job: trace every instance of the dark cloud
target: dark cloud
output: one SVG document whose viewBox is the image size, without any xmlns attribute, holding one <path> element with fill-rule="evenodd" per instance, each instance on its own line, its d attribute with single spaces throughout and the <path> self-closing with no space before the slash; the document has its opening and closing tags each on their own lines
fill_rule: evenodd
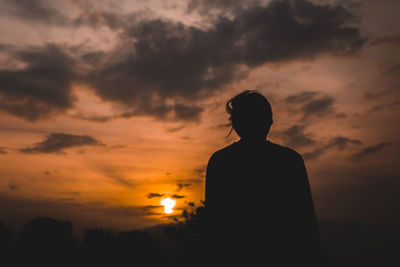
<svg viewBox="0 0 400 267">
<path fill-rule="evenodd" d="M 74 196 L 78 196 L 82 193 L 76 191 L 74 192 L 64 192 L 65 195 Z"/>
<path fill-rule="evenodd" d="M 125 27 L 138 17 L 147 15 L 151 12 L 147 10 L 141 10 L 140 12 L 136 12 L 127 14 L 125 13 L 121 13 L 121 7 L 118 6 L 119 3 L 115 2 L 107 6 L 107 2 L 97 2 L 82 0 L 69 0 L 79 11 L 78 16 L 72 21 L 72 25 L 77 26 L 86 26 L 88 25 L 94 28 L 97 28 L 101 26 L 106 26 L 112 29 L 119 29 Z"/>
<path fill-rule="evenodd" d="M 166 194 L 152 193 L 148 193 L 147 197 L 148 199 L 155 198 L 159 198 L 164 196 Z"/>
<path fill-rule="evenodd" d="M 342 6 L 318 5 L 305 1 L 272 1 L 268 6 L 250 7 L 238 13 L 232 18 L 220 17 L 211 28 L 200 29 L 177 22 L 159 19 L 148 19 L 136 20 L 131 25 L 122 27 L 120 50 L 112 52 L 113 59 L 102 65 L 87 78 L 87 81 L 103 99 L 123 104 L 128 110 L 126 116 L 144 115 L 145 114 L 164 119 L 169 118 L 180 120 L 197 120 L 203 108 L 192 104 L 197 98 L 211 96 L 220 87 L 243 77 L 246 69 L 268 63 L 297 60 L 306 58 L 310 59 L 322 53 L 337 55 L 352 55 L 360 49 L 364 41 L 360 36 L 358 29 L 347 24 L 355 21 L 356 17 Z M 304 107 L 304 112 L 308 117 L 314 110 L 319 114 L 323 113 L 321 106 L 328 105 L 331 99 L 322 98 Z"/>
<path fill-rule="evenodd" d="M 302 103 L 311 101 L 319 92 L 311 91 L 307 91 L 294 95 L 289 96 L 284 100 L 288 103 Z"/>
<path fill-rule="evenodd" d="M 219 10 L 223 10 L 224 12 L 228 11 L 237 12 L 240 10 L 245 9 L 251 6 L 253 6 L 259 3 L 261 1 L 257 0 L 244 0 L 240 1 L 234 0 L 221 0 L 217 1 L 211 0 L 189 0 L 188 3 L 187 8 L 187 12 L 190 13 L 194 11 L 198 11 L 200 14 L 204 15 L 209 14 L 210 11 L 215 9 Z"/>
<path fill-rule="evenodd" d="M 400 63 L 396 63 L 396 64 L 390 66 L 386 69 L 385 73 L 388 75 L 398 75 L 400 72 Z"/>
<path fill-rule="evenodd" d="M 309 152 L 303 153 L 303 158 L 306 160 L 313 160 L 318 158 L 324 154 L 325 153 L 325 149 L 323 148 L 318 148 L 314 150 Z"/>
<path fill-rule="evenodd" d="M 173 127 L 168 127 L 166 130 L 166 131 L 171 133 L 180 131 L 181 130 L 185 128 L 185 125 L 181 125 Z"/>
<path fill-rule="evenodd" d="M 249 69 L 268 63 L 312 59 L 321 54 L 340 55 L 353 55 L 359 51 L 364 42 L 355 24 L 358 18 L 344 7 L 335 5 L 320 5 L 304 0 L 295 1 L 272 1 L 267 5 L 254 5 L 252 0 L 246 8 L 238 9 L 231 17 L 220 16 L 207 28 L 199 28 L 153 16 L 145 17 L 138 14 L 123 14 L 111 9 L 106 13 L 94 9 L 92 5 L 84 1 L 72 1 L 80 7 L 80 17 L 75 21 L 75 25 L 96 25 L 100 23 L 119 33 L 119 43 L 113 51 L 107 52 L 99 50 L 83 51 L 75 51 L 75 56 L 80 58 L 79 64 L 84 64 L 89 72 L 77 71 L 77 63 L 67 50 L 55 45 L 48 45 L 42 48 L 31 48 L 16 52 L 12 55 L 27 67 L 16 70 L 0 70 L 0 110 L 33 121 L 63 112 L 72 106 L 74 98 L 71 93 L 70 86 L 73 81 L 85 82 L 104 100 L 109 101 L 124 108 L 124 113 L 111 116 L 91 116 L 84 118 L 95 122 L 106 122 L 116 117 L 151 116 L 158 119 L 177 121 L 199 121 L 204 108 L 197 104 L 200 99 L 210 97 L 220 88 L 244 77 Z M 321 97 L 307 103 L 301 108 L 305 118 L 315 115 L 322 116 L 330 112 L 333 99 L 328 97 Z M 14 4 L 20 6 L 26 2 L 26 10 L 38 10 L 36 13 L 49 20 L 54 12 L 40 1 L 19 1 Z M 232 5 L 233 1 L 222 1 L 217 5 L 224 6 Z M 208 1 L 198 1 L 199 5 L 206 6 Z"/>
<path fill-rule="evenodd" d="M 0 147 L 0 155 L 3 154 L 7 154 L 7 153 L 5 149 Z"/>
<path fill-rule="evenodd" d="M 25 21 L 42 23 L 47 25 L 66 25 L 70 22 L 68 18 L 59 11 L 49 6 L 49 2 L 42 0 L 33 0 L 35 1 L 27 0 L 2 0 L 1 2 L 2 4 L 0 13 L 4 15 L 12 15 L 17 17 L 20 19 Z"/>
<path fill-rule="evenodd" d="M 206 165 L 202 165 L 204 166 L 199 167 L 195 169 L 194 168 L 194 173 L 198 175 L 198 176 L 202 176 L 205 175 L 206 170 L 207 166 Z"/>
<path fill-rule="evenodd" d="M 102 11 L 97 10 L 93 8 L 88 8 L 82 9 L 80 14 L 75 20 L 74 18 L 73 24 L 76 26 L 88 25 L 92 27 L 96 28 L 100 26 L 107 26 L 113 29 L 117 29 L 123 27 L 125 23 L 122 18 L 125 17 L 121 14 L 117 14 L 112 12 Z"/>
<path fill-rule="evenodd" d="M 113 120 L 117 118 L 120 118 L 120 116 L 111 116 L 95 114 L 85 114 L 79 113 L 77 114 L 71 115 L 71 117 L 82 120 L 99 123 L 105 123 Z"/>
<path fill-rule="evenodd" d="M 387 36 L 376 38 L 376 39 L 371 41 L 370 44 L 371 45 L 382 45 L 386 44 L 400 46 L 400 35 L 393 35 L 391 36 Z"/>
<path fill-rule="evenodd" d="M 400 99 L 397 99 L 391 102 L 387 105 L 389 109 L 394 110 L 398 110 L 400 107 Z"/>
<path fill-rule="evenodd" d="M 307 120 L 311 117 L 323 117 L 335 114 L 335 110 L 333 106 L 335 99 L 328 95 L 321 95 L 320 92 L 310 91 L 306 91 L 295 95 L 288 96 L 285 101 L 288 106 L 289 112 L 303 115 L 303 120 Z M 345 114 L 341 113 L 342 114 L 336 114 L 337 117 L 345 117 Z"/>
<path fill-rule="evenodd" d="M 116 166 L 101 164 L 103 165 L 97 165 L 95 170 L 99 171 L 113 182 L 121 186 L 131 189 L 137 186 L 137 185 L 134 179 L 129 175 L 125 174 L 127 170 L 125 170 L 120 166 Z"/>
<path fill-rule="evenodd" d="M 153 102 L 149 99 L 145 100 L 141 99 L 147 102 L 142 102 L 138 105 L 126 105 L 125 108 L 129 111 L 127 111 L 118 116 L 120 117 L 129 118 L 129 117 L 143 115 L 149 115 L 154 117 L 157 119 L 176 121 L 193 121 L 197 122 L 200 121 L 200 115 L 204 109 L 196 105 L 188 105 L 179 103 L 175 104 L 160 103 L 152 106 Z"/>
<path fill-rule="evenodd" d="M 400 108 L 400 99 L 396 99 L 394 100 L 383 104 L 379 104 L 374 106 L 370 108 L 366 111 L 364 116 L 368 115 L 372 113 L 379 112 L 386 110 L 389 110 L 394 111 Z"/>
<path fill-rule="evenodd" d="M 367 114 L 383 111 L 385 109 L 385 105 L 381 104 L 377 105 L 376 105 L 366 111 L 366 115 Z"/>
<path fill-rule="evenodd" d="M 63 133 L 52 133 L 47 135 L 45 139 L 41 142 L 37 143 L 31 147 L 24 148 L 20 149 L 21 152 L 26 153 L 34 154 L 39 153 L 62 153 L 64 149 L 74 147 L 78 147 L 88 145 L 94 146 L 95 145 L 102 145 L 99 141 L 92 137 L 87 135 L 75 135 Z"/>
<path fill-rule="evenodd" d="M 106 215 L 110 216 L 125 218 L 135 218 L 144 216 L 155 215 L 163 215 L 162 213 L 154 211 L 163 208 L 163 206 L 151 205 L 147 205 L 149 206 L 129 206 L 123 207 L 125 206 L 118 207 L 120 206 L 108 207 L 104 207 L 102 212 Z"/>
<path fill-rule="evenodd" d="M 365 99 L 369 100 L 378 99 L 376 98 L 381 98 L 386 95 L 386 92 L 365 92 L 367 93 L 363 93 L 365 94 L 363 95 Z"/>
<path fill-rule="evenodd" d="M 186 197 L 186 196 L 174 194 L 174 195 L 171 196 L 172 198 L 177 199 L 181 199 Z"/>
<path fill-rule="evenodd" d="M 314 160 L 320 157 L 324 154 L 329 150 L 335 148 L 341 151 L 347 149 L 351 146 L 353 146 L 351 147 L 363 145 L 361 141 L 357 139 L 353 139 L 341 136 L 338 136 L 331 139 L 325 144 L 311 151 L 307 152 L 303 154 L 304 159 L 309 160 Z"/>
<path fill-rule="evenodd" d="M 316 144 L 316 141 L 311 138 L 312 134 L 310 133 L 304 133 L 304 130 L 305 126 L 303 125 L 293 125 L 293 126 L 280 133 L 284 141 L 285 145 L 296 148 L 302 147 L 306 147 L 311 146 Z"/>
<path fill-rule="evenodd" d="M 391 144 L 384 142 L 382 142 L 377 144 L 363 149 L 359 152 L 353 155 L 353 159 L 357 160 L 362 159 L 370 155 L 376 154 L 377 153 L 388 147 Z"/>
<path fill-rule="evenodd" d="M 187 183 L 178 183 L 177 185 L 178 189 L 177 187 L 177 192 L 181 191 L 184 187 L 189 187 L 193 184 Z"/>
<path fill-rule="evenodd" d="M 0 111 L 2 111 L 25 119 L 31 121 L 35 121 L 39 119 L 46 118 L 56 113 L 62 113 L 72 106 L 74 99 L 70 89 L 71 83 L 76 76 L 74 72 L 75 62 L 71 56 L 60 46 L 50 44 L 43 47 L 30 47 L 20 50 L 10 51 L 17 60 L 26 65 L 24 68 L 15 70 L 0 69 Z"/>
<path fill-rule="evenodd" d="M 19 187 L 16 185 L 10 184 L 9 187 L 12 191 L 14 191 Z"/>
<path fill-rule="evenodd" d="M 360 140 L 356 139 L 352 139 L 345 137 L 341 136 L 337 136 L 337 137 L 331 139 L 329 143 L 325 146 L 328 148 L 336 147 L 337 149 L 342 150 L 347 149 L 349 145 L 361 145 L 362 143 Z"/>
<path fill-rule="evenodd" d="M 303 119 L 307 119 L 313 116 L 320 117 L 324 117 L 328 115 L 334 114 L 334 110 L 333 106 L 334 100 L 332 97 L 328 96 L 325 96 L 312 100 L 300 107 L 300 111 L 301 111 L 303 115 Z"/>
</svg>

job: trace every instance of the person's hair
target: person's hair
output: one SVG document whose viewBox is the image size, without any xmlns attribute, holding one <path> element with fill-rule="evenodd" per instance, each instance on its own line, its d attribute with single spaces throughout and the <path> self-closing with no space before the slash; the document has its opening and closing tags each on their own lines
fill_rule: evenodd
<svg viewBox="0 0 400 267">
<path fill-rule="evenodd" d="M 265 127 L 266 131 L 269 131 L 270 127 L 273 123 L 271 106 L 268 100 L 261 94 L 255 90 L 247 90 L 238 94 L 229 100 L 226 104 L 226 110 L 230 115 L 229 120 L 232 127 L 228 135 L 229 136 L 234 128 L 239 135 L 246 128 L 251 127 L 259 129 Z"/>
</svg>

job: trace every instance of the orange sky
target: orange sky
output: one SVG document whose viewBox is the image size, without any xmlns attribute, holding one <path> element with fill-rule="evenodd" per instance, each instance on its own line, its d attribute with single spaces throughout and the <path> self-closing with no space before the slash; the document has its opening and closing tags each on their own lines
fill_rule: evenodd
<svg viewBox="0 0 400 267">
<path fill-rule="evenodd" d="M 245 89 L 259 89 L 271 102 L 275 118 L 269 139 L 297 150 L 305 157 L 318 216 L 322 220 L 363 220 L 398 221 L 398 198 L 394 188 L 399 185 L 399 109 L 399 44 L 398 17 L 399 3 L 392 1 L 355 1 L 341 7 L 354 15 L 356 20 L 343 23 L 355 28 L 354 37 L 363 40 L 361 47 L 351 48 L 341 36 L 333 36 L 328 49 L 325 44 L 305 42 L 292 48 L 305 51 L 285 51 L 277 58 L 260 56 L 262 63 L 246 55 L 237 58 L 234 53 L 226 58 L 209 48 L 221 41 L 218 36 L 212 34 L 213 24 L 218 25 L 218 14 L 231 18 L 244 18 L 251 8 L 260 10 L 272 8 L 275 1 L 248 1 L 248 7 L 239 7 L 227 0 L 225 5 L 212 5 L 207 1 L 149 1 L 144 4 L 139 1 L 125 1 L 118 5 L 110 1 L 43 1 L 37 1 L 39 16 L 34 16 L 26 3 L 1 2 L 0 26 L 0 220 L 7 224 L 20 226 L 38 215 L 70 220 L 79 227 L 108 227 L 120 229 L 134 229 L 172 221 L 170 216 L 163 213 L 158 194 L 176 199 L 175 217 L 193 201 L 197 206 L 204 197 L 204 178 L 206 164 L 211 153 L 239 139 L 234 133 L 228 138 L 229 127 L 223 127 L 229 121 L 223 106 L 229 98 Z M 172 39 L 161 34 L 176 35 L 183 47 L 189 73 L 164 75 L 156 72 L 165 64 L 170 64 L 163 72 L 181 64 L 179 52 L 168 46 Z M 215 39 L 206 50 L 191 58 L 201 39 L 191 44 L 195 29 L 202 30 L 201 34 Z M 167 29 L 154 36 L 139 32 L 149 26 L 156 22 Z M 316 1 L 299 1 L 327 9 L 333 18 L 344 19 L 342 15 Z M 195 75 L 197 62 L 203 62 L 208 67 L 201 79 Z M 154 61 L 153 55 L 162 50 L 167 61 Z M 317 21 L 312 12 L 319 12 L 318 8 L 308 14 L 307 4 L 305 15 Z M 61 57 L 57 49 L 72 58 L 71 62 Z M 143 71 L 148 63 L 154 74 Z M 267 31 L 271 40 L 276 37 L 274 32 Z M 41 72 L 24 73 L 37 67 Z M 55 139 L 51 144 L 48 138 L 56 132 Z M 267 26 L 255 25 L 260 32 Z M 175 71 L 184 73 L 185 65 Z M 92 55 L 94 62 L 84 61 Z M 45 47 L 52 43 L 54 50 Z M 32 119 L 35 110 L 40 114 Z M 47 80 L 51 74 L 57 78 Z M 300 32 L 296 37 L 303 40 Z M 72 75 L 67 67 L 73 68 Z M 378 201 L 371 204 L 371 198 Z"/>
</svg>

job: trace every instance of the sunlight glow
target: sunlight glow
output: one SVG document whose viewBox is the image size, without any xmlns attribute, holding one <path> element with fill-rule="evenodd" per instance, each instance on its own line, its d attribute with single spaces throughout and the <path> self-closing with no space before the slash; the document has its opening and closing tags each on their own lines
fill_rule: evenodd
<svg viewBox="0 0 400 267">
<path fill-rule="evenodd" d="M 161 200 L 160 204 L 164 206 L 164 212 L 168 214 L 173 213 L 173 208 L 176 204 L 176 200 L 169 198 L 165 198 Z"/>
</svg>

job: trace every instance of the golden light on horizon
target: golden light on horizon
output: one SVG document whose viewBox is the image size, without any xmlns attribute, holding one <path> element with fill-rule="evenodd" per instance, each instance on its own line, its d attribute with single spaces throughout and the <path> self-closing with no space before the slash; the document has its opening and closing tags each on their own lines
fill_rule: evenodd
<svg viewBox="0 0 400 267">
<path fill-rule="evenodd" d="M 161 200 L 160 204 L 164 206 L 164 213 L 170 214 L 174 212 L 173 209 L 176 204 L 176 200 L 172 199 L 168 197 L 169 198 L 165 198 Z"/>
</svg>

